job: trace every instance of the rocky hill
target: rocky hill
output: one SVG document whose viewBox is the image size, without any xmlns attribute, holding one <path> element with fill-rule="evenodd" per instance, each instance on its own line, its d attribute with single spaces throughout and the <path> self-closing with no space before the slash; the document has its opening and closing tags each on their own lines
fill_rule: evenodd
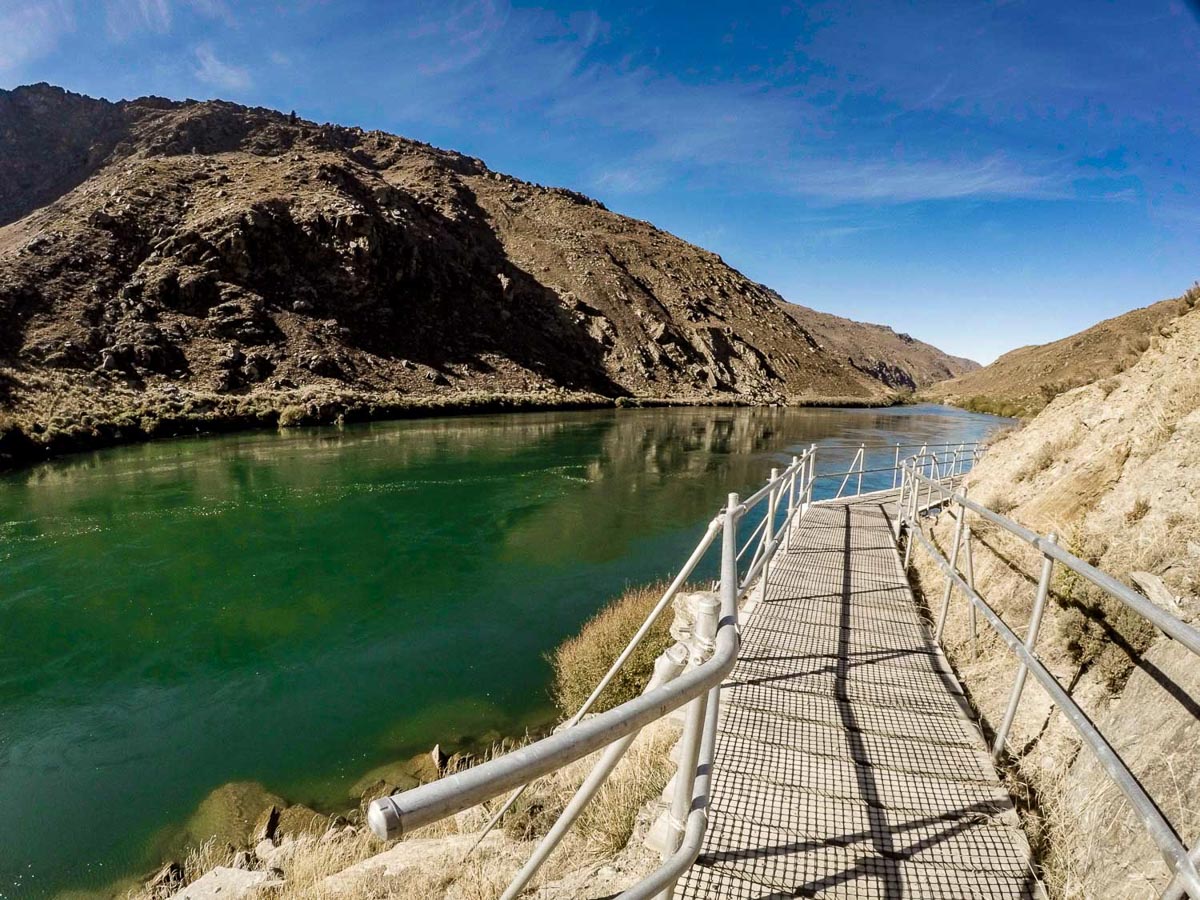
<svg viewBox="0 0 1200 900">
<path fill-rule="evenodd" d="M 895 389 L 904 391 L 932 385 L 980 369 L 979 364 L 972 360 L 948 355 L 937 348 L 884 325 L 864 323 L 785 302 L 783 308 L 814 342 L 827 351 L 846 360 L 859 371 Z"/>
<path fill-rule="evenodd" d="M 1059 393 L 1119 373 L 1135 363 L 1150 345 L 1151 340 L 1200 299 L 1200 287 L 1177 299 L 1165 300 L 1101 322 L 1079 333 L 1048 344 L 1022 347 L 1005 354 L 987 366 L 920 390 L 924 399 L 950 403 L 980 412 L 1019 417 L 1034 415 Z"/>
<path fill-rule="evenodd" d="M 995 443 L 969 478 L 971 496 L 1042 534 L 1054 531 L 1067 549 L 1139 590 L 1180 618 L 1200 625 L 1200 307 L 1166 321 L 1129 368 L 1060 394 L 1039 414 Z M 1200 668 L 1194 655 L 1090 583 L 1058 567 L 1037 645 L 1040 656 L 1127 762 L 1178 833 L 1193 844 L 1200 835 L 1200 703 Z M 1127 802 L 1090 753 L 1081 749 L 1074 729 L 1031 678 L 1008 744 L 1016 756 L 1013 768 L 1037 800 L 1036 834 L 1054 897 L 1140 898 L 1158 895 L 1169 879 L 1162 858 Z M 1041 559 L 1028 546 L 978 521 L 973 576 L 982 596 L 1022 635 L 1029 618 Z M 980 620 L 979 653 L 975 653 L 966 606 L 956 597 L 945 635 L 951 658 L 987 724 L 994 729 L 1004 715 L 1015 667 L 1011 653 Z M 916 553 L 926 598 L 941 597 L 943 579 L 918 549 Z M 943 549 L 951 546 L 955 523 L 941 516 L 935 533 Z"/>
<path fill-rule="evenodd" d="M 556 405 L 650 398 L 680 402 L 888 402 L 896 393 L 971 367 L 905 336 L 792 306 L 708 252 L 569 190 L 538 186 L 489 170 L 481 161 L 388 134 L 307 122 L 292 115 L 220 102 L 175 102 L 153 97 L 113 104 L 40 85 L 0 92 L 0 432 L 0 454 L 14 457 L 147 435 L 279 421 L 283 424 L 505 402 Z"/>
</svg>

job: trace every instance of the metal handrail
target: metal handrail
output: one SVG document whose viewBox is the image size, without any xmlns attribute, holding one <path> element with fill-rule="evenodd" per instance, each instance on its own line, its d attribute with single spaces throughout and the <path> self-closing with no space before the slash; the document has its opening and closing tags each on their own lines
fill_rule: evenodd
<svg viewBox="0 0 1200 900">
<path fill-rule="evenodd" d="M 915 463 L 906 464 L 899 503 L 900 527 L 906 542 L 905 562 L 906 568 L 915 539 L 947 578 L 936 634 L 940 641 L 954 587 L 969 601 L 972 614 L 977 609 L 1019 661 L 1019 666 L 1003 720 L 994 740 L 993 756 L 1001 756 L 1022 695 L 1026 674 L 1032 674 L 1079 734 L 1083 742 L 1124 795 L 1165 860 L 1171 876 L 1161 900 L 1181 900 L 1185 890 L 1200 899 L 1200 873 L 1196 870 L 1200 854 L 1200 840 L 1190 851 L 1130 769 L 1074 699 L 1037 656 L 1036 643 L 1048 595 L 1054 563 L 1059 563 L 1108 593 L 1194 653 L 1200 656 L 1200 631 L 1058 545 L 1056 535 L 1041 536 L 1009 518 L 922 474 Z M 1037 594 L 1024 641 L 975 590 L 968 509 L 1037 549 L 1043 560 Z M 917 509 L 922 485 L 939 493 L 938 505 L 958 506 L 952 558 L 948 561 L 921 529 Z M 966 573 L 958 572 L 957 559 L 960 544 L 967 548 Z"/>
<path fill-rule="evenodd" d="M 721 514 L 711 521 L 690 557 L 580 709 L 554 734 L 490 761 L 396 795 L 375 800 L 368 809 L 367 821 L 376 836 L 391 839 L 516 789 L 484 829 L 485 835 L 532 781 L 607 747 L 571 802 L 503 895 L 508 900 L 521 892 L 601 786 L 643 727 L 687 706 L 681 752 L 663 847 L 664 865 L 621 896 L 626 900 L 655 896 L 669 900 L 677 880 L 696 859 L 705 835 L 720 686 L 737 660 L 739 604 L 758 583 L 758 599 L 764 599 L 771 564 L 780 548 L 788 544 L 812 505 L 814 481 L 835 475 L 816 472 L 817 445 L 810 445 L 783 470 L 773 469 L 765 485 L 744 500 L 731 493 Z M 721 534 L 719 603 L 700 596 L 689 642 L 673 646 L 656 663 L 655 677 L 641 695 L 602 713 L 584 718 L 712 547 Z M 739 552 L 738 525 L 759 505 L 766 506 L 763 518 Z M 941 461 L 925 447 L 905 463 L 932 457 L 940 474 L 944 465 L 958 470 L 962 445 Z M 860 495 L 865 471 L 866 447 L 861 444 L 843 483 L 855 474 Z M 739 574 L 739 558 L 756 545 L 744 575 Z M 680 674 L 679 653 L 689 652 L 690 666 Z"/>
</svg>

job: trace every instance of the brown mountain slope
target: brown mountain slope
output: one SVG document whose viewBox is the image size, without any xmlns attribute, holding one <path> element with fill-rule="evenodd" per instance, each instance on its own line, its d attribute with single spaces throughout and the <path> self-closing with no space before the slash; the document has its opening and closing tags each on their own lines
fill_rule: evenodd
<svg viewBox="0 0 1200 900">
<path fill-rule="evenodd" d="M 1162 301 L 1101 322 L 1079 333 L 1051 343 L 1024 347 L 1011 351 L 985 367 L 923 389 L 921 398 L 953 404 L 977 411 L 1014 416 L 1029 416 L 1041 410 L 1051 399 L 1067 390 L 1119 373 L 1137 361 L 1150 345 L 1152 339 L 1180 315 L 1190 309 L 1200 297 L 1200 290 L 1194 289 L 1180 298 Z"/>
<path fill-rule="evenodd" d="M 789 303 L 783 303 L 784 308 L 797 324 L 828 352 L 846 360 L 856 369 L 899 390 L 912 390 L 980 369 L 980 365 L 972 360 L 951 356 L 931 345 L 882 325 L 863 323 Z"/>
<path fill-rule="evenodd" d="M 928 381 L 924 367 L 888 357 L 862 364 L 799 324 L 777 295 L 724 264 L 719 257 L 571 191 L 543 187 L 493 172 L 478 160 L 379 132 L 315 124 L 275 112 L 219 102 L 179 103 L 153 98 L 110 104 L 41 85 L 0 92 L 0 392 L 9 454 L 229 425 L 307 421 L 386 414 L 421 405 L 461 407 L 505 397 L 544 405 L 644 397 L 686 402 L 888 402 L 894 385 Z M 959 362 L 946 357 L 934 366 L 954 368 Z"/>
</svg>

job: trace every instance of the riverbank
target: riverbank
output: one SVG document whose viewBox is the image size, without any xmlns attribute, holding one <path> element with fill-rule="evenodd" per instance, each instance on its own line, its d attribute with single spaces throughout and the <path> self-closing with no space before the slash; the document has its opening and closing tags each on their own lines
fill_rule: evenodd
<svg viewBox="0 0 1200 900">
<path fill-rule="evenodd" d="M 536 411 L 542 412 L 616 408 L 781 406 L 847 408 L 885 407 L 907 403 L 911 395 L 896 393 L 884 398 L 824 396 L 768 397 L 716 396 L 613 396 L 551 388 L 522 392 L 448 391 L 426 394 L 329 389 L 309 387 L 292 390 L 259 390 L 244 394 L 194 392 L 171 385 L 135 390 L 113 382 L 61 391 L 43 376 L 0 370 L 0 471 L 28 466 L 64 455 L 153 440 L 264 429 L 328 425 L 447 416 Z"/>
<path fill-rule="evenodd" d="M 365 827 L 365 812 L 370 802 L 453 774 L 539 738 L 552 729 L 544 731 L 497 739 L 485 746 L 433 747 L 431 751 L 371 769 L 353 785 L 354 805 L 322 811 L 288 801 L 255 782 L 231 782 L 211 792 L 176 832 L 152 873 L 120 882 L 105 896 L 126 896 L 138 900 L 159 900 L 217 870 L 230 868 L 284 882 L 286 898 L 325 895 L 334 876 L 357 897 L 392 896 L 431 883 L 443 890 L 453 886 L 463 895 L 502 889 L 560 813 L 593 764 L 597 754 L 533 785 L 504 817 L 499 828 L 470 864 L 465 863 L 463 838 L 480 832 L 504 797 L 408 835 L 405 842 L 421 848 L 410 855 L 407 873 L 399 885 L 390 877 L 385 892 L 365 890 L 366 870 L 341 874 L 386 849 Z M 677 738 L 678 727 L 668 720 L 647 728 L 574 829 L 572 838 L 539 880 L 554 881 L 599 861 L 618 872 L 641 873 L 653 859 L 640 845 L 625 850 L 634 836 L 643 837 L 652 817 L 646 805 L 663 791 L 672 770 L 668 750 Z M 554 674 L 550 690 L 563 718 L 575 710 L 662 595 L 664 583 L 629 588 L 608 603 L 548 656 Z M 655 659 L 671 642 L 669 613 L 657 622 L 595 708 L 602 711 L 638 695 L 651 675 Z M 624 854 L 624 862 L 613 867 L 613 859 Z"/>
</svg>

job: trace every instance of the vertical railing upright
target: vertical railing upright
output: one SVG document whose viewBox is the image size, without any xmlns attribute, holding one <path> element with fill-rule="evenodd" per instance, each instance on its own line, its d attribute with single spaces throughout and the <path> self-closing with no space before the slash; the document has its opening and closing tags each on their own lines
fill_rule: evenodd
<svg viewBox="0 0 1200 900">
<path fill-rule="evenodd" d="M 817 452 L 817 445 L 814 443 L 810 445 L 808 458 L 809 462 L 806 490 L 805 511 L 810 507 L 813 501 L 813 486 L 816 478 L 815 471 Z"/>
<path fill-rule="evenodd" d="M 1035 653 L 1036 644 L 1042 621 L 1049 592 L 1054 563 L 1054 558 L 1043 552 L 1043 563 L 1036 596 L 1031 614 L 1024 645 L 1031 655 Z M 1028 673 L 1028 667 L 1023 658 L 1019 663 L 1006 711 L 1000 727 L 997 732 L 993 749 L 993 758 L 998 759 L 1003 753 L 1009 732 L 1014 721 Z M 1052 533 L 1047 536 L 1048 543 L 1056 545 L 1058 541 L 1057 535 Z"/>
<path fill-rule="evenodd" d="M 785 524 L 784 547 L 790 549 L 792 536 L 793 514 L 795 506 L 796 485 L 800 461 L 799 457 L 793 456 L 790 468 L 791 472 L 789 479 Z"/>
<path fill-rule="evenodd" d="M 954 586 L 953 581 L 947 577 L 934 639 L 940 643 L 947 618 Z M 965 519 L 965 507 L 960 504 L 958 508 L 957 521 L 950 559 L 950 567 L 956 570 L 957 562 L 964 531 Z M 965 497 L 966 488 L 962 490 Z"/>
<path fill-rule="evenodd" d="M 893 479 L 892 487 L 894 490 L 897 486 L 897 482 L 900 476 L 900 455 L 901 445 L 898 441 L 895 446 L 894 458 Z"/>
<path fill-rule="evenodd" d="M 683 735 L 680 741 L 680 757 L 675 779 L 669 816 L 669 829 L 661 857 L 667 861 L 679 848 L 692 802 L 706 713 L 710 698 L 719 699 L 719 687 L 697 697 L 688 704 Z M 739 581 L 737 562 L 737 524 L 741 511 L 739 494 L 729 493 L 723 524 L 719 593 L 720 601 L 712 606 L 712 613 L 705 615 L 704 632 L 709 640 L 715 637 L 718 624 L 717 617 L 721 609 L 736 609 Z M 677 883 L 675 879 L 658 894 L 655 900 L 671 900 Z M 697 632 L 702 628 L 699 615 L 696 626 Z"/>
<path fill-rule="evenodd" d="M 862 493 L 863 475 L 865 468 L 865 443 L 860 445 L 859 454 L 859 469 L 857 483 L 856 496 L 861 495 Z"/>
<path fill-rule="evenodd" d="M 764 549 L 764 561 L 758 587 L 758 601 L 763 602 L 767 597 L 768 576 L 771 560 L 766 551 L 774 540 L 775 519 L 777 514 L 778 495 L 782 490 L 782 484 L 777 488 L 773 488 L 768 492 L 767 501 L 766 520 L 762 538 L 762 545 Z M 770 480 L 773 484 L 779 477 L 778 468 L 771 468 Z"/>
<path fill-rule="evenodd" d="M 974 593 L 976 589 L 974 574 L 972 542 L 973 544 L 973 535 L 969 521 L 966 521 L 968 513 L 966 507 L 960 507 L 962 511 L 964 520 L 964 543 L 965 557 L 964 572 L 968 588 Z M 968 609 L 972 656 L 973 660 L 978 657 L 977 635 L 977 614 L 976 605 L 972 602 L 968 602 Z"/>
</svg>

